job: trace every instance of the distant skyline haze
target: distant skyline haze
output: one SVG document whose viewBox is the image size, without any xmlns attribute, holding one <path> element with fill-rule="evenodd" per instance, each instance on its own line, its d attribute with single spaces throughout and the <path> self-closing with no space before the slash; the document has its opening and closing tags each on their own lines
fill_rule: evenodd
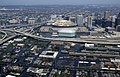
<svg viewBox="0 0 120 77">
<path fill-rule="evenodd" d="M 79 5 L 92 4 L 120 4 L 120 0 L 0 0 L 0 5 Z"/>
</svg>

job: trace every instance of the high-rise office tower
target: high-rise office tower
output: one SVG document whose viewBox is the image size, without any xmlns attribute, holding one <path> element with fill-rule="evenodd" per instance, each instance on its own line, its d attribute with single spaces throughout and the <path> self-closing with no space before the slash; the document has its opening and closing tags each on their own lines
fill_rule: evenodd
<svg viewBox="0 0 120 77">
<path fill-rule="evenodd" d="M 105 11 L 104 14 L 104 18 L 106 21 L 109 17 L 110 16 L 109 11 Z"/>
<path fill-rule="evenodd" d="M 65 20 L 69 20 L 71 18 L 69 16 L 65 16 L 64 19 Z"/>
<path fill-rule="evenodd" d="M 57 18 L 59 20 L 63 20 L 64 19 L 63 15 L 58 15 Z"/>
<path fill-rule="evenodd" d="M 114 22 L 114 24 L 117 17 L 116 15 L 112 15 L 114 16 L 110 16 L 110 21 Z"/>
<path fill-rule="evenodd" d="M 58 15 L 52 15 L 50 16 L 51 20 L 56 20 L 57 16 Z"/>
<path fill-rule="evenodd" d="M 84 18 L 83 15 L 77 15 L 76 20 L 77 25 L 79 26 L 83 26 L 84 22 Z"/>
<path fill-rule="evenodd" d="M 71 17 L 68 19 L 76 24 L 76 17 Z"/>
<path fill-rule="evenodd" d="M 94 19 L 96 19 L 95 13 L 92 13 L 93 20 Z"/>
<path fill-rule="evenodd" d="M 91 29 L 92 27 L 92 23 L 93 17 L 92 16 L 88 16 L 87 19 L 87 27 Z"/>
<path fill-rule="evenodd" d="M 117 16 L 115 15 L 109 17 L 109 21 L 111 21 L 112 25 L 112 27 L 114 27 Z"/>
<path fill-rule="evenodd" d="M 116 19 L 115 24 L 115 29 L 119 24 L 120 26 L 120 13 L 119 13 Z"/>
<path fill-rule="evenodd" d="M 116 28 L 117 31 L 120 32 L 120 26 L 119 24 Z"/>
</svg>

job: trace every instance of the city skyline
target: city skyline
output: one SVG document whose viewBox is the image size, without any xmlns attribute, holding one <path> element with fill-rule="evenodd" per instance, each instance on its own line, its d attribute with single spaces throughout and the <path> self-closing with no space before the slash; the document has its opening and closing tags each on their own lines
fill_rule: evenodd
<svg viewBox="0 0 120 77">
<path fill-rule="evenodd" d="M 64 0 L 56 1 L 58 0 L 47 0 L 41 1 L 35 0 L 32 2 L 34 0 L 24 0 L 19 1 L 15 0 L 11 0 L 5 1 L 1 0 L 0 3 L 0 77 L 120 77 L 120 8 L 120 4 L 116 4 L 111 0 L 90 0 L 89 5 L 87 1 L 81 2 L 84 0 L 74 0 L 74 2 L 71 0 L 62 1 Z M 84 5 L 77 5 L 79 4 L 86 4 Z M 115 0 L 119 2 L 118 0 Z"/>
<path fill-rule="evenodd" d="M 21 1 L 15 0 L 1 0 L 0 5 L 80 5 L 93 4 L 120 4 L 120 0 L 104 0 L 106 1 L 102 0 L 58 0 L 60 1 L 56 0 L 43 0 L 45 1 L 41 0 L 43 1 L 37 0 L 32 1 L 34 0 L 19 0 Z"/>
</svg>

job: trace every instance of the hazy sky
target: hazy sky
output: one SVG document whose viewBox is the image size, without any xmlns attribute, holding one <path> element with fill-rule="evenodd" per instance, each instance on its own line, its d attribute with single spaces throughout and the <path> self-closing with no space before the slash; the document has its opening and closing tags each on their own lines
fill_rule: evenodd
<svg viewBox="0 0 120 77">
<path fill-rule="evenodd" d="M 120 0 L 0 0 L 0 5 L 46 5 L 51 4 L 49 5 L 56 4 L 62 5 L 67 4 L 71 4 L 75 5 L 86 4 L 120 4 Z"/>
</svg>

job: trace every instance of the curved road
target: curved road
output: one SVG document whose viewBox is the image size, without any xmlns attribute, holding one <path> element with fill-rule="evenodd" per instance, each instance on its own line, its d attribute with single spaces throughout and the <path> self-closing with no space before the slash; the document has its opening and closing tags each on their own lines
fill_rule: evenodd
<svg viewBox="0 0 120 77">
<path fill-rule="evenodd" d="M 97 39 L 89 39 L 75 38 L 50 38 L 44 37 L 33 35 L 29 33 L 22 32 L 17 30 L 13 30 L 15 31 L 9 29 L 5 29 L 7 30 L 15 32 L 19 34 L 31 37 L 39 39 L 47 40 L 56 41 L 63 41 L 68 42 L 66 41 L 70 42 L 83 43 L 91 43 L 98 44 L 111 45 L 120 45 L 120 42 L 117 42 L 120 40 L 117 38 L 111 38 Z"/>
<path fill-rule="evenodd" d="M 24 35 L 27 36 L 35 38 L 47 40 L 58 41 L 64 41 L 68 42 L 66 41 L 71 42 L 85 43 L 90 43 L 99 44 L 112 45 L 120 45 L 120 42 L 113 42 L 115 41 L 119 41 L 119 39 L 117 40 L 112 40 L 111 42 L 111 39 L 90 39 L 92 40 L 88 39 L 74 38 L 52 38 L 42 37 L 34 35 L 31 34 L 18 31 L 14 31 L 16 32 Z M 95 40 L 95 41 L 94 42 L 94 40 Z M 99 41 L 98 42 L 98 40 L 99 40 Z"/>
<path fill-rule="evenodd" d="M 7 37 L 7 33 L 5 31 L 1 31 L 1 33 L 4 33 L 4 37 L 1 39 L 0 40 L 1 41 L 5 39 Z"/>
</svg>

